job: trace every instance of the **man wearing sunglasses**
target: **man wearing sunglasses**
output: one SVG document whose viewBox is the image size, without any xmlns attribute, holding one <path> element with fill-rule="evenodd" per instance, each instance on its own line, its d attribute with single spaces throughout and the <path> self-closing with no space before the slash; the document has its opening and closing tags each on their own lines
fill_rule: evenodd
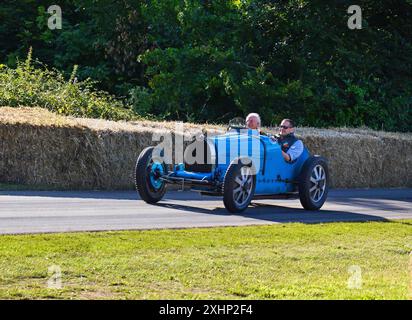
<svg viewBox="0 0 412 320">
<path fill-rule="evenodd" d="M 295 137 L 294 133 L 295 131 L 295 125 L 293 120 L 289 119 L 285 119 L 281 122 L 279 134 L 276 136 L 277 142 L 281 145 L 282 151 L 282 155 L 285 160 L 286 161 L 291 163 L 295 161 L 302 153 L 304 149 L 303 142 Z"/>
</svg>

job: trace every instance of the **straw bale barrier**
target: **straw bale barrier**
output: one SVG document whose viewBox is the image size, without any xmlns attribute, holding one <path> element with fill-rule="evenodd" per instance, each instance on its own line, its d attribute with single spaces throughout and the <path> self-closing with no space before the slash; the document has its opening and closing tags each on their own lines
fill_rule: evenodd
<svg viewBox="0 0 412 320">
<path fill-rule="evenodd" d="M 133 172 L 136 159 L 140 152 L 147 146 L 157 144 L 151 140 L 153 133 L 165 133 L 175 128 L 175 123 L 142 121 L 138 122 L 117 122 L 93 119 L 84 119 L 60 116 L 40 108 L 16 108 L 0 107 L 0 182 L 50 186 L 59 189 L 129 189 L 133 187 Z M 332 129 L 298 128 L 297 136 L 302 139 L 312 153 L 324 156 L 328 159 L 333 186 L 341 188 L 356 187 L 412 187 L 412 134 L 387 133 L 368 130 L 342 128 Z M 224 132 L 224 127 L 205 125 L 185 124 L 185 135 L 189 136 L 195 132 L 205 128 L 213 134 Z M 275 132 L 270 128 L 265 129 L 270 132 Z"/>
</svg>

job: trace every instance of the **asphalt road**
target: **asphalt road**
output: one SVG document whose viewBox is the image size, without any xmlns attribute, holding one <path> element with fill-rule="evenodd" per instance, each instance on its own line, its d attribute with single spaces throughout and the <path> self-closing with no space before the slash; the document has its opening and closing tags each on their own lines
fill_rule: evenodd
<svg viewBox="0 0 412 320">
<path fill-rule="evenodd" d="M 138 229 L 177 228 L 198 227 L 254 225 L 295 222 L 314 223 L 345 221 L 383 221 L 397 219 L 412 219 L 412 189 L 382 189 L 360 190 L 331 190 L 327 201 L 322 209 L 316 213 L 303 210 L 298 200 L 256 200 L 243 214 L 230 214 L 224 208 L 222 198 L 201 196 L 194 192 L 168 192 L 163 201 L 156 205 L 149 205 L 138 198 L 136 192 L 60 192 L 38 191 L 0 191 L 0 234 L 59 232 Z"/>
</svg>

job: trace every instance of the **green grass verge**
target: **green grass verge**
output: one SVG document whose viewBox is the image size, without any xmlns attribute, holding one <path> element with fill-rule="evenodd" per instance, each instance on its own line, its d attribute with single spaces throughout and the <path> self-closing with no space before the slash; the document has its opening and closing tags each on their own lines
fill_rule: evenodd
<svg viewBox="0 0 412 320">
<path fill-rule="evenodd" d="M 412 221 L 339 223 L 321 224 L 288 224 L 282 225 L 174 230 L 22 235 L 5 235 L 0 237 L 0 298 L 14 299 L 31 298 L 122 299 L 184 299 L 188 298 L 269 299 L 408 299 L 410 295 L 410 253 L 412 249 Z M 57 264 L 61 270 L 62 289 L 47 288 L 48 268 Z M 350 266 L 359 266 L 362 277 L 361 288 L 348 288 L 348 282 L 353 276 L 350 271 Z"/>
</svg>

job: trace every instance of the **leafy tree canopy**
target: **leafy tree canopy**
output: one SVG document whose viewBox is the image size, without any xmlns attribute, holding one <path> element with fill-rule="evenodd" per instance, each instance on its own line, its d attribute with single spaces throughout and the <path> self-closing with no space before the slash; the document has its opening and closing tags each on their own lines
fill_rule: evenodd
<svg viewBox="0 0 412 320">
<path fill-rule="evenodd" d="M 40 60 L 69 74 L 75 64 L 79 65 L 79 78 L 90 78 L 99 81 L 99 87 L 125 99 L 137 114 L 154 115 L 158 118 L 192 121 L 224 122 L 235 116 L 243 116 L 250 112 L 259 112 L 265 125 L 276 124 L 284 117 L 294 118 L 299 125 L 324 126 L 368 126 L 372 128 L 396 131 L 412 131 L 412 0 L 365 0 L 357 2 L 362 10 L 362 30 L 350 30 L 347 25 L 349 15 L 346 11 L 353 1 L 342 0 L 328 1 L 290 0 L 286 1 L 252 0 L 120 0 L 68 0 L 60 1 L 63 13 L 63 29 L 51 31 L 47 27 L 49 1 L 7 0 L 0 5 L 0 62 L 12 67 L 16 65 L 18 57 L 24 57 L 30 45 Z"/>
</svg>

